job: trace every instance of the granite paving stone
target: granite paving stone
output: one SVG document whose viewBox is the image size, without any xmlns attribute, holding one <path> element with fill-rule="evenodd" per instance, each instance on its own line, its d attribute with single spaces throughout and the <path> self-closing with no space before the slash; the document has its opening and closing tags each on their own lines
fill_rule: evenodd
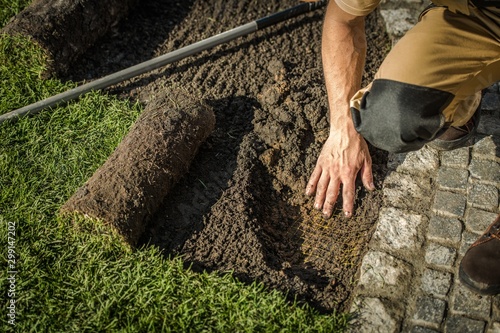
<svg viewBox="0 0 500 333">
<path fill-rule="evenodd" d="M 465 224 L 467 229 L 473 232 L 478 234 L 482 234 L 496 218 L 497 214 L 479 209 L 475 208 L 471 208 L 468 212 L 466 217 Z"/>
<path fill-rule="evenodd" d="M 469 147 L 463 147 L 450 151 L 445 151 L 441 152 L 441 164 L 444 166 L 458 168 L 467 168 L 469 164 L 470 158 L 470 151 Z M 490 151 L 487 146 L 483 149 Z"/>
<path fill-rule="evenodd" d="M 422 221 L 422 216 L 405 212 L 394 208 L 386 208 L 380 212 L 378 224 L 373 236 L 374 243 L 379 243 L 382 247 L 399 250 L 405 250 L 414 251 L 422 246 L 423 238 L 419 233 L 419 227 Z"/>
<path fill-rule="evenodd" d="M 457 255 L 457 251 L 455 249 L 434 243 L 430 243 L 427 248 L 425 255 L 425 259 L 426 263 L 439 266 L 444 266 L 448 268 L 452 267 L 455 261 Z"/>
<path fill-rule="evenodd" d="M 419 203 L 419 204 L 427 207 L 431 199 L 430 196 L 430 182 L 425 180 L 421 180 L 412 175 L 397 173 L 399 172 L 393 172 L 388 174 L 384 182 L 386 184 L 383 189 L 382 189 L 387 206 L 401 208 L 406 210 L 413 208 L 409 204 Z"/>
<path fill-rule="evenodd" d="M 477 129 L 478 133 L 483 134 L 489 134 L 493 135 L 498 136 L 500 135 L 500 120 L 498 116 L 499 115 L 486 113 L 481 115 L 481 119 Z"/>
<path fill-rule="evenodd" d="M 400 298 L 404 295 L 405 290 L 411 279 L 412 274 L 412 270 L 411 266 L 402 260 L 384 252 L 376 251 L 370 251 L 364 258 L 360 270 L 361 273 L 358 285 L 360 292 L 369 295 L 374 293 L 395 299 Z"/>
<path fill-rule="evenodd" d="M 485 297 L 477 294 L 467 288 L 461 284 L 456 284 L 453 291 L 451 296 L 452 310 L 453 314 L 459 314 L 463 315 L 477 319 L 481 319 L 486 320 L 490 317 L 491 311 L 492 302 L 491 297 Z"/>
<path fill-rule="evenodd" d="M 447 317 L 445 333 L 474 333 L 483 332 L 485 327 L 486 322 L 482 321 L 476 320 L 465 317 L 459 316 L 452 316 L 448 318 Z"/>
<path fill-rule="evenodd" d="M 445 297 L 450 289 L 452 281 L 452 275 L 453 274 L 428 268 L 424 270 L 421 279 L 421 289 L 424 293 L 441 297 Z"/>
<path fill-rule="evenodd" d="M 476 178 L 484 182 L 487 182 L 491 184 L 495 184 L 500 182 L 500 165 L 496 161 L 486 160 L 482 160 L 473 158 L 469 166 L 471 177 Z"/>
<path fill-rule="evenodd" d="M 496 161 L 500 161 L 500 153 L 498 152 L 500 145 L 500 135 L 496 136 L 489 135 L 487 136 L 482 136 L 478 135 L 480 136 L 476 136 L 476 142 L 473 147 L 472 152 L 472 158 L 477 158 L 492 159 Z"/>
<path fill-rule="evenodd" d="M 445 190 L 451 190 L 466 191 L 467 187 L 469 171 L 465 169 L 456 168 L 443 167 L 439 169 L 437 176 L 437 183 L 439 187 Z"/>
<path fill-rule="evenodd" d="M 352 324 L 349 331 L 353 333 L 383 333 L 398 332 L 399 323 L 400 319 L 398 318 L 388 310 L 380 298 L 372 298 L 369 297 L 365 298 L 359 298 L 353 303 L 353 308 L 359 315 Z"/>
<path fill-rule="evenodd" d="M 438 326 L 443 320 L 446 308 L 446 302 L 443 300 L 435 298 L 431 296 L 421 296 L 417 298 L 416 307 L 416 311 L 413 317 L 414 320 L 421 321 L 428 323 L 436 324 Z"/>
<path fill-rule="evenodd" d="M 436 215 L 432 215 L 431 219 L 430 219 L 427 231 L 427 237 L 429 240 L 436 241 L 442 243 L 451 243 L 456 244 L 460 242 L 462 237 L 462 228 L 463 230 L 462 222 L 457 218 L 453 218 L 440 216 Z"/>
<path fill-rule="evenodd" d="M 455 217 L 463 217 L 466 207 L 467 199 L 464 195 L 447 191 L 438 190 L 435 196 L 433 207 L 435 211 L 448 216 Z"/>
<path fill-rule="evenodd" d="M 424 175 L 428 175 L 436 170 L 439 165 L 439 154 L 435 149 L 424 147 L 422 149 L 406 153 L 394 154 L 390 154 L 387 164 L 389 168 L 401 173 L 405 173 L 416 174 L 420 176 Z"/>
<path fill-rule="evenodd" d="M 498 105 L 500 105 L 500 98 L 497 92 L 487 90 L 489 91 L 483 95 L 481 109 L 484 111 L 494 111 L 498 110 Z"/>
<path fill-rule="evenodd" d="M 462 242 L 460 246 L 459 253 L 460 256 L 463 256 L 466 252 L 469 247 L 477 240 L 480 235 L 467 230 L 462 233 Z"/>
<path fill-rule="evenodd" d="M 484 209 L 490 211 L 495 211 L 498 207 L 498 190 L 496 186 L 485 184 L 481 184 L 476 183 L 472 184 L 469 184 L 468 194 L 467 201 L 471 203 L 475 207 Z"/>
</svg>

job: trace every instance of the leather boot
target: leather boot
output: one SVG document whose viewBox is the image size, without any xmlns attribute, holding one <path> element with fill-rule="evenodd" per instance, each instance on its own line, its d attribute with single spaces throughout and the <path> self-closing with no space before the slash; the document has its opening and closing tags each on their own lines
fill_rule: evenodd
<svg viewBox="0 0 500 333">
<path fill-rule="evenodd" d="M 490 225 L 486 231 L 467 251 L 460 264 L 459 273 L 459 277 L 462 283 L 478 293 L 485 295 L 492 295 L 500 293 L 500 213 L 494 222 Z"/>
</svg>

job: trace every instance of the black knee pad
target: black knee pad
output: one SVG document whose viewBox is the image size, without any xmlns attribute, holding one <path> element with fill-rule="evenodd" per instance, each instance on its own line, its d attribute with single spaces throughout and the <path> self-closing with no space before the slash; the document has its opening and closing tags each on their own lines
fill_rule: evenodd
<svg viewBox="0 0 500 333">
<path fill-rule="evenodd" d="M 352 117 L 356 130 L 369 142 L 376 147 L 391 152 L 404 152 L 417 150 L 433 139 L 440 129 L 445 125 L 441 111 L 451 102 L 454 97 L 451 93 L 435 89 L 384 79 L 378 79 L 373 82 L 370 90 L 365 93 L 361 101 L 360 110 L 351 107 Z"/>
</svg>

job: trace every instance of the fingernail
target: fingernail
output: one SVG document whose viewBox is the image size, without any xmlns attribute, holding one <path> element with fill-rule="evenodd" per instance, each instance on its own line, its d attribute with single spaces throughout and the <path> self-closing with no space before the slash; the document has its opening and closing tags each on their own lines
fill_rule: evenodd
<svg viewBox="0 0 500 333">
<path fill-rule="evenodd" d="M 349 216 L 350 218 L 352 214 L 351 213 L 351 212 L 345 211 L 344 213 L 345 217 L 349 218 Z"/>
<path fill-rule="evenodd" d="M 321 210 L 322 206 L 318 203 L 315 203 L 314 206 L 315 209 L 320 210 Z"/>
<path fill-rule="evenodd" d="M 371 191 L 375 190 L 375 186 L 373 182 L 371 183 L 365 183 L 364 185 L 367 190 Z"/>
</svg>

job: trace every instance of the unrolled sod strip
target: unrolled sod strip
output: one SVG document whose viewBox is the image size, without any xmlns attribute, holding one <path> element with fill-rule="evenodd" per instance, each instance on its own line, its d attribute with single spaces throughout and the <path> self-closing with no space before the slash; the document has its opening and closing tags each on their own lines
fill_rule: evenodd
<svg viewBox="0 0 500 333">
<path fill-rule="evenodd" d="M 93 175 L 61 208 L 61 214 L 75 213 L 99 219 L 116 230 L 128 244 L 135 246 L 148 220 L 157 210 L 164 199 L 178 181 L 187 171 L 200 145 L 214 129 L 215 117 L 212 109 L 191 97 L 181 94 L 176 97 L 170 96 L 149 103 L 130 131 L 109 158 Z M 177 99 L 182 96 L 182 108 L 173 107 L 172 99 Z"/>
</svg>

